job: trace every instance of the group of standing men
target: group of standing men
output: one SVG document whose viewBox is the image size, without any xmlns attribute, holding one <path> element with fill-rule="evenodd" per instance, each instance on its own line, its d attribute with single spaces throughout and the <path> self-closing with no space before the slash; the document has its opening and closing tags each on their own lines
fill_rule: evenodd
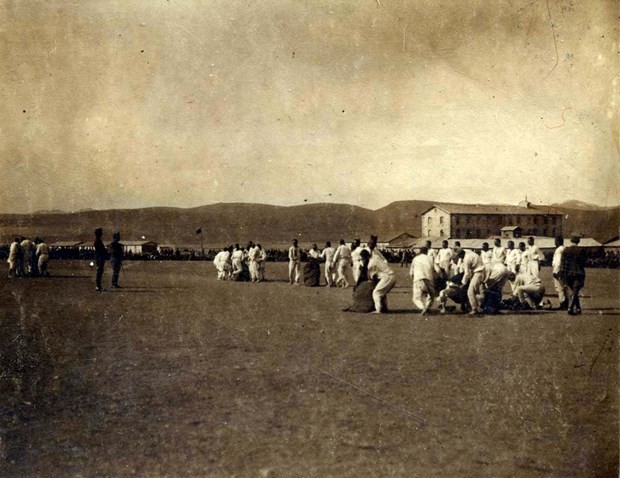
<svg viewBox="0 0 620 478">
<path fill-rule="evenodd" d="M 265 280 L 265 267 L 267 260 L 267 254 L 265 249 L 259 244 L 254 244 L 251 240 L 246 248 L 242 248 L 237 244 L 225 248 L 216 255 L 213 262 L 217 270 L 217 276 L 218 280 L 229 280 L 242 281 L 261 282 Z"/>
<path fill-rule="evenodd" d="M 49 275 L 47 269 L 49 258 L 49 247 L 41 238 L 37 237 L 32 242 L 29 238 L 21 237 L 14 240 L 11 244 L 9 250 L 8 262 L 9 266 L 8 275 L 9 278 L 20 277 L 30 277 L 41 276 L 45 277 Z"/>
<path fill-rule="evenodd" d="M 106 290 L 102 287 L 102 279 L 105 267 L 105 263 L 109 259 L 111 263 L 113 272 L 112 275 L 112 288 L 121 288 L 118 282 L 120 272 L 122 267 L 124 256 L 124 251 L 123 246 L 120 242 L 120 232 L 113 233 L 112 241 L 109 245 L 109 249 L 105 246 L 102 239 L 103 235 L 102 227 L 95 230 L 95 239 L 94 243 L 95 255 L 95 263 L 90 265 L 96 265 L 96 290 L 102 292 Z"/>
</svg>

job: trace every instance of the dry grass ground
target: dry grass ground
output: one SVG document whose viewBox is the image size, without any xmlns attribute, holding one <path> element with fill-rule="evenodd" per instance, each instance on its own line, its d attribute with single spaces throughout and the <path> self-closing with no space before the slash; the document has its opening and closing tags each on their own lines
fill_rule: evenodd
<svg viewBox="0 0 620 478">
<path fill-rule="evenodd" d="M 620 271 L 589 270 L 583 316 L 575 317 L 551 311 L 472 318 L 457 315 L 420 317 L 412 311 L 410 286 L 404 269 L 397 268 L 399 286 L 390 296 L 391 315 L 377 316 L 340 312 L 350 301 L 351 290 L 295 288 L 285 283 L 285 264 L 269 264 L 268 276 L 280 280 L 259 284 L 217 282 L 212 263 L 127 263 L 121 290 L 95 294 L 92 273 L 85 263 L 52 262 L 50 279 L 14 280 L 0 279 L 0 368 L 0 473 L 4 476 L 116 476 L 431 477 L 618 477 L 618 335 Z"/>
</svg>

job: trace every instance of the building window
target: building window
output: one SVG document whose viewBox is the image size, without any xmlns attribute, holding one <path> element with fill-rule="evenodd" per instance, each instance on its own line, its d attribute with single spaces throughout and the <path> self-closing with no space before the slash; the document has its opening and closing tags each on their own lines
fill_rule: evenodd
<svg viewBox="0 0 620 478">
<path fill-rule="evenodd" d="M 431 232 L 430 228 L 427 232 L 427 236 L 430 237 L 431 236 Z"/>
<path fill-rule="evenodd" d="M 442 215 L 439 219 L 439 224 L 442 225 L 444 224 L 444 218 Z"/>
<path fill-rule="evenodd" d="M 428 217 L 427 224 L 430 226 L 432 223 L 432 217 Z"/>
<path fill-rule="evenodd" d="M 543 221 L 546 226 L 548 223 L 548 218 L 545 214 L 545 216 L 543 216 Z"/>
<path fill-rule="evenodd" d="M 457 238 L 461 238 L 461 230 L 462 229 L 458 228 L 456 230 L 456 236 Z"/>
<path fill-rule="evenodd" d="M 469 230 L 468 228 L 466 231 L 466 238 L 470 238 L 472 237 L 471 232 L 470 228 Z"/>
<path fill-rule="evenodd" d="M 444 237 L 442 236 L 444 236 L 444 231 L 442 228 L 440 231 L 440 236 Z"/>
<path fill-rule="evenodd" d="M 477 237 L 481 237 L 481 231 L 480 229 L 476 229 L 476 235 Z"/>
</svg>

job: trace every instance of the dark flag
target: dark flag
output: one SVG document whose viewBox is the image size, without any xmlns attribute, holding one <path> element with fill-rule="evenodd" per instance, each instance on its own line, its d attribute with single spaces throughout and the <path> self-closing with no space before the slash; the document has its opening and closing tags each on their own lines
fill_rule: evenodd
<svg viewBox="0 0 620 478">
<path fill-rule="evenodd" d="M 199 228 L 196 230 L 196 234 L 201 234 L 202 232 L 202 230 L 203 229 Z"/>
</svg>

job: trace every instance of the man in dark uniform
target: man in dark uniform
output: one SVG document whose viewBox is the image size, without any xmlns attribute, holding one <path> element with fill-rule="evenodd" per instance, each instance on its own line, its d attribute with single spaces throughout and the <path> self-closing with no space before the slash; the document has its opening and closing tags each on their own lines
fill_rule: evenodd
<svg viewBox="0 0 620 478">
<path fill-rule="evenodd" d="M 121 288 L 118 283 L 119 274 L 122 267 L 123 256 L 124 254 L 123 250 L 123 246 L 120 242 L 120 232 L 113 233 L 113 240 L 110 245 L 111 259 L 111 263 L 113 268 L 112 283 L 112 288 Z"/>
<path fill-rule="evenodd" d="M 95 239 L 94 243 L 95 253 L 95 260 L 97 269 L 96 276 L 96 290 L 100 292 L 104 290 L 102 287 L 101 282 L 104 270 L 105 263 L 108 257 L 108 252 L 102 241 L 103 229 L 98 227 L 95 231 Z"/>
<path fill-rule="evenodd" d="M 581 307 L 579 298 L 579 294 L 585 283 L 585 276 L 586 254 L 584 249 L 579 247 L 580 236 L 574 233 L 571 238 L 571 245 L 565 248 L 562 254 L 560 272 L 560 276 L 561 280 L 568 289 L 568 315 L 574 315 L 581 314 Z"/>
</svg>

